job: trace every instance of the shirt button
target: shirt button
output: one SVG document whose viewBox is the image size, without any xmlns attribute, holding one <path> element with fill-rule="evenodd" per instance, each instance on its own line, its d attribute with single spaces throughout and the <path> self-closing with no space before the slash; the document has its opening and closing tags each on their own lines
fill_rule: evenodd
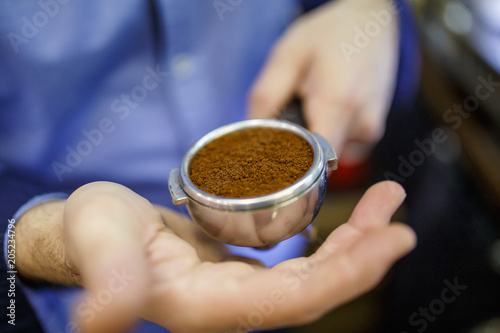
<svg viewBox="0 0 500 333">
<path fill-rule="evenodd" d="M 196 68 L 195 63 L 193 57 L 188 54 L 178 54 L 172 58 L 171 63 L 171 69 L 175 77 L 179 79 L 186 79 L 191 77 L 194 75 Z"/>
</svg>

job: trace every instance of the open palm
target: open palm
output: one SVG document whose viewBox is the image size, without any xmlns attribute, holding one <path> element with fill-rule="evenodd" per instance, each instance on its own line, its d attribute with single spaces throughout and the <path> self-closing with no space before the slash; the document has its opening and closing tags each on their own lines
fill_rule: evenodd
<svg viewBox="0 0 500 333">
<path fill-rule="evenodd" d="M 91 295 L 98 296 L 100 291 L 107 288 L 116 271 L 127 272 L 132 281 L 90 320 L 85 320 L 76 310 L 76 315 L 83 328 L 92 331 L 119 331 L 129 327 L 138 316 L 159 324 L 175 332 L 244 332 L 251 329 L 303 324 L 315 320 L 330 310 L 373 288 L 396 260 L 407 253 L 415 245 L 415 236 L 409 228 L 400 224 L 389 224 L 391 217 L 405 198 L 403 189 L 394 182 L 382 182 L 370 188 L 358 204 L 349 221 L 333 231 L 315 254 L 282 262 L 271 268 L 266 268 L 257 260 L 233 256 L 225 246 L 207 237 L 188 219 L 165 208 L 152 205 L 140 196 L 120 185 L 109 183 L 90 184 L 74 193 L 67 202 L 65 210 L 65 224 L 69 257 L 83 277 L 83 283 Z M 95 205 L 106 206 L 104 212 Z"/>
</svg>

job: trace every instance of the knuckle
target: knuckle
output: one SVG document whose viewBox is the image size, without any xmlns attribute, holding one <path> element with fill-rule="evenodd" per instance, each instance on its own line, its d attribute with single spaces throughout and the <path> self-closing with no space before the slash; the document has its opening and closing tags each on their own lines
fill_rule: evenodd
<svg viewBox="0 0 500 333">
<path fill-rule="evenodd" d="M 329 110 L 335 110 L 335 106 L 340 104 L 340 101 L 337 95 L 330 92 L 321 90 L 310 94 L 306 97 L 310 99 L 310 105 L 311 109 L 328 111 Z"/>
<path fill-rule="evenodd" d="M 370 142 L 375 142 L 379 141 L 383 137 L 385 130 L 383 126 L 372 126 L 367 132 L 367 137 Z"/>
<path fill-rule="evenodd" d="M 378 124 L 372 120 L 364 119 L 358 123 L 357 131 L 358 140 L 363 142 L 367 142 L 371 143 L 379 141 L 383 137 L 385 130 L 385 124 Z"/>
<path fill-rule="evenodd" d="M 342 256 L 339 267 L 340 267 L 339 271 L 341 283 L 339 284 L 347 286 L 355 286 L 357 290 L 361 292 L 365 292 L 372 289 L 380 282 L 381 278 L 380 270 L 378 266 L 374 263 L 369 263 L 361 267 L 353 265 L 352 261 L 349 256 Z"/>
<path fill-rule="evenodd" d="M 273 101 L 271 96 L 265 91 L 264 91 L 259 87 L 255 89 L 250 93 L 250 102 L 252 106 L 258 109 L 268 109 L 272 107 Z"/>
<path fill-rule="evenodd" d="M 362 279 L 360 272 L 353 263 L 349 256 L 343 255 L 338 258 L 338 263 L 339 267 L 338 271 L 340 283 L 340 285 L 355 286 L 359 284 Z"/>
<path fill-rule="evenodd" d="M 295 307 L 287 317 L 291 325 L 304 325 L 316 321 L 323 315 L 324 309 L 322 306 L 321 298 L 324 297 L 324 290 L 320 293 L 318 293 L 318 287 L 305 281 L 303 282 L 297 290 L 293 292 L 291 302 L 302 305 Z"/>
</svg>

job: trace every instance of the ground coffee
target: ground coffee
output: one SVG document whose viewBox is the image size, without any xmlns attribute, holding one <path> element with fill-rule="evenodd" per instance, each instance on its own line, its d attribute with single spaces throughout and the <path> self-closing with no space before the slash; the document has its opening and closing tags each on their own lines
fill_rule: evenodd
<svg viewBox="0 0 500 333">
<path fill-rule="evenodd" d="M 225 135 L 209 143 L 197 152 L 192 161 L 189 170 L 189 177 L 195 186 L 212 195 L 229 198 L 244 198 L 260 196 L 275 192 L 291 185 L 301 178 L 311 167 L 313 160 L 313 151 L 310 145 L 302 138 L 291 132 L 279 129 L 261 127 L 259 128 L 246 129 Z"/>
</svg>

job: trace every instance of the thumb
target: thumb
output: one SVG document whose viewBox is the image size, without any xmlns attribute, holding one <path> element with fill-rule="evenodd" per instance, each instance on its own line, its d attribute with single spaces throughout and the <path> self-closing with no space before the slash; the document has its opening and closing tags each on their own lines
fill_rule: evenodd
<svg viewBox="0 0 500 333">
<path fill-rule="evenodd" d="M 117 199 L 112 198 L 108 195 L 98 195 L 93 198 L 93 205 L 88 205 L 76 213 L 66 228 L 67 236 L 71 243 L 68 253 L 75 258 L 75 264 L 79 269 L 87 290 L 76 304 L 74 314 L 76 320 L 84 332 L 121 332 L 133 326 L 145 302 L 149 277 L 144 246 L 140 238 L 139 224 L 133 211 Z"/>
<path fill-rule="evenodd" d="M 298 85 L 299 79 L 306 64 L 307 54 L 307 49 L 300 42 L 300 37 L 297 37 L 293 34 L 289 33 L 276 45 L 259 76 L 251 89 L 248 106 L 248 118 L 271 118 L 275 117 L 284 105 L 292 96 Z"/>
</svg>

